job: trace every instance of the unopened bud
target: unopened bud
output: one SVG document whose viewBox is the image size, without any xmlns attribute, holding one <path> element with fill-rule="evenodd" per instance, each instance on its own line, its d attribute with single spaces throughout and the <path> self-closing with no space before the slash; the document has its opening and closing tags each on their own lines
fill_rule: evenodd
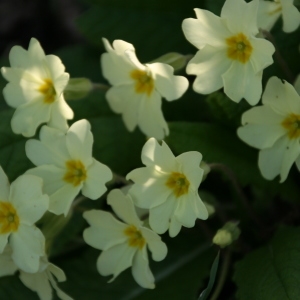
<svg viewBox="0 0 300 300">
<path fill-rule="evenodd" d="M 64 91 L 64 96 L 66 100 L 75 100 L 80 99 L 85 97 L 92 91 L 93 87 L 93 85 L 91 81 L 87 78 L 71 78 L 68 83 Z"/>
<path fill-rule="evenodd" d="M 179 53 L 172 52 L 163 55 L 160 57 L 150 62 L 151 63 L 159 62 L 160 63 L 164 63 L 169 65 L 173 67 L 175 72 L 176 71 L 179 70 L 185 67 L 189 58 L 189 56 L 183 55 Z"/>
<path fill-rule="evenodd" d="M 237 240 L 240 234 L 240 230 L 238 227 L 238 222 L 227 222 L 222 228 L 218 230 L 213 239 L 213 243 L 223 248 L 230 245 L 231 244 L 236 240 Z"/>
</svg>

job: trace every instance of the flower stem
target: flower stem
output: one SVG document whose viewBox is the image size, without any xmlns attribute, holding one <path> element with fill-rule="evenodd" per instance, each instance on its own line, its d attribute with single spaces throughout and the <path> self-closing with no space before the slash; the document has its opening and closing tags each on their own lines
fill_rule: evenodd
<svg viewBox="0 0 300 300">
<path fill-rule="evenodd" d="M 227 249 L 225 253 L 223 263 L 221 269 L 220 277 L 219 278 L 218 283 L 210 299 L 211 300 L 217 300 L 221 292 L 225 282 L 228 272 L 230 264 L 231 257 L 231 253 L 230 249 Z"/>
<path fill-rule="evenodd" d="M 213 164 L 209 164 L 209 166 L 213 171 L 213 169 L 222 171 L 228 177 L 232 184 L 242 204 L 245 208 L 252 219 L 258 226 L 262 228 L 265 227 L 264 225 L 259 218 L 258 218 L 253 209 L 249 203 L 247 198 L 244 193 L 237 180 L 235 175 L 232 170 L 225 165 L 220 163 L 211 163 Z"/>
<path fill-rule="evenodd" d="M 274 46 L 276 50 L 274 54 L 276 60 L 279 65 L 285 74 L 288 81 L 292 84 L 294 83 L 295 77 L 284 59 L 279 51 L 277 46 L 276 45 L 275 40 L 273 36 L 270 32 L 265 30 L 261 30 L 263 34 Z"/>
</svg>

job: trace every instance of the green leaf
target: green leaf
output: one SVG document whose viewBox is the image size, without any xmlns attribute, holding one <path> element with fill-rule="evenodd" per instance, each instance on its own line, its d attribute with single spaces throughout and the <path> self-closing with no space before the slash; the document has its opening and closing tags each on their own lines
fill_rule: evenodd
<svg viewBox="0 0 300 300">
<path fill-rule="evenodd" d="M 236 264 L 234 279 L 238 287 L 237 298 L 243 300 L 298 300 L 300 293 L 300 227 L 281 227 L 276 233 L 274 237 L 269 244 L 250 253 L 242 260 Z"/>
<path fill-rule="evenodd" d="M 257 163 L 258 155 L 258 151 L 248 146 L 238 139 L 236 133 L 223 126 L 215 125 L 217 124 L 201 123 L 177 122 L 173 122 L 169 124 L 171 135 L 167 137 L 166 141 L 176 155 L 180 154 L 187 151 L 199 151 L 203 156 L 203 160 L 208 163 L 222 163 L 229 167 L 235 174 L 241 184 L 246 185 L 251 184 L 269 191 L 270 196 L 278 193 L 286 200 L 298 202 L 300 193 L 298 186 L 291 177 L 282 184 L 278 184 L 277 179 L 273 181 L 267 181 L 260 174 Z"/>
<path fill-rule="evenodd" d="M 210 277 L 207 288 L 201 293 L 198 299 L 199 300 L 206 300 L 208 297 L 209 296 L 214 284 L 217 272 L 219 263 L 220 251 L 219 251 L 212 265 L 210 272 Z"/>
</svg>

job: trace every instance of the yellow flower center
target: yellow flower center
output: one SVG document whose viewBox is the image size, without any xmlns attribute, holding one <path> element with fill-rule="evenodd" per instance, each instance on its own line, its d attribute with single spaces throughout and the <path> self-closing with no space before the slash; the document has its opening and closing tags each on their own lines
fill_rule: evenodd
<svg viewBox="0 0 300 300">
<path fill-rule="evenodd" d="M 134 70 L 130 72 L 130 74 L 131 78 L 135 80 L 135 92 L 138 93 L 145 93 L 149 96 L 150 96 L 154 88 L 154 81 L 150 74 L 149 75 L 146 71 L 138 70 Z"/>
<path fill-rule="evenodd" d="M 4 234 L 17 231 L 19 226 L 20 221 L 16 211 L 12 204 L 8 202 L 0 202 L 0 223 L 1 227 L 0 230 L 0 234 Z"/>
<path fill-rule="evenodd" d="M 230 59 L 237 60 L 242 63 L 246 63 L 249 59 L 253 50 L 253 48 L 247 37 L 242 33 L 237 34 L 237 35 L 230 37 L 226 39 L 226 43 L 228 47 L 227 50 L 227 55 Z"/>
<path fill-rule="evenodd" d="M 124 234 L 128 237 L 128 242 L 129 246 L 138 248 L 141 250 L 145 244 L 146 242 L 142 234 L 134 225 L 130 225 L 124 230 Z"/>
<path fill-rule="evenodd" d="M 172 172 L 165 184 L 166 184 L 166 186 L 173 190 L 173 192 L 177 198 L 178 198 L 183 195 L 188 193 L 189 187 L 190 184 L 185 175 L 177 172 Z"/>
<path fill-rule="evenodd" d="M 281 124 L 287 131 L 288 135 L 289 138 L 292 139 L 299 138 L 300 136 L 300 115 L 292 114 L 291 114 L 285 118 Z"/>
<path fill-rule="evenodd" d="M 44 79 L 44 83 L 39 87 L 38 91 L 44 95 L 44 103 L 49 104 L 53 103 L 55 101 L 56 97 L 56 92 L 53 83 L 51 79 Z"/>
<path fill-rule="evenodd" d="M 79 160 L 70 160 L 66 162 L 66 165 L 67 171 L 65 174 L 63 179 L 67 182 L 73 184 L 74 186 L 78 186 L 81 182 L 86 180 L 87 176 L 85 167 L 81 161 Z"/>
</svg>

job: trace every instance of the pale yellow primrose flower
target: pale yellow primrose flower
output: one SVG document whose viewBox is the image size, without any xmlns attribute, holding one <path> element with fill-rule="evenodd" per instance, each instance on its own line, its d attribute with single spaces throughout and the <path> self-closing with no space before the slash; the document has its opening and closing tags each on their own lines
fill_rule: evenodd
<svg viewBox="0 0 300 300">
<path fill-rule="evenodd" d="M 182 25 L 183 31 L 187 40 L 199 49 L 200 49 L 187 65 L 186 72 L 197 76 L 194 82 L 193 87 L 196 92 L 203 94 L 209 94 L 223 87 L 226 95 L 235 102 L 239 102 L 243 97 L 252 105 L 256 105 L 260 99 L 262 91 L 262 70 L 273 63 L 272 55 L 275 50 L 274 46 L 268 41 L 254 37 L 259 32 L 256 23 L 258 4 L 258 0 L 247 3 L 242 0 L 226 0 L 221 12 L 221 18 L 215 15 L 209 11 L 201 9 L 195 9 L 197 19 L 188 18 L 184 20 Z"/>
<path fill-rule="evenodd" d="M 124 122 L 129 131 L 133 131 L 137 125 L 146 136 L 162 139 L 169 134 L 168 126 L 163 116 L 161 108 L 161 98 L 163 97 L 168 101 L 172 101 L 181 97 L 188 88 L 188 81 L 185 77 L 173 75 L 174 69 L 169 65 L 162 63 L 141 64 L 137 59 L 133 45 L 121 40 L 115 40 L 112 47 L 106 39 L 102 39 L 107 52 L 101 55 L 101 63 L 103 75 L 109 82 L 112 86 L 105 95 L 111 108 L 115 112 L 121 114 Z"/>
<path fill-rule="evenodd" d="M 71 205 L 76 196 L 81 190 L 83 195 L 94 200 L 99 198 L 106 190 L 105 183 L 112 179 L 112 172 L 107 166 L 94 159 L 92 155 L 93 137 L 90 124 L 87 120 L 81 120 L 72 124 L 67 133 L 61 131 L 47 126 L 43 126 L 40 132 L 40 141 L 32 139 L 27 142 L 25 147 L 27 156 L 37 167 L 29 170 L 25 173 L 36 175 L 44 179 L 44 190 L 50 197 L 50 201 L 49 210 L 57 215 L 62 214 L 67 215 Z"/>
<path fill-rule="evenodd" d="M 300 148 L 299 144 L 300 140 L 300 97 L 293 86 L 287 82 L 276 77 L 271 77 L 268 82 L 264 93 L 262 97 L 262 106 L 255 107 L 249 110 L 242 115 L 242 123 L 243 127 L 240 127 L 237 132 L 239 137 L 245 142 L 251 146 L 260 149 L 258 162 L 259 168 L 262 174 L 266 179 L 271 180 L 280 174 L 281 182 L 285 181 L 292 165 L 295 162 L 300 171 Z"/>
<path fill-rule="evenodd" d="M 277 20 L 282 16 L 283 22 L 283 32 L 289 33 L 295 31 L 298 27 L 300 23 L 300 13 L 297 8 L 293 4 L 294 0 L 282 0 L 268 1 L 260 0 L 259 5 L 258 13 L 257 17 L 258 27 L 268 31 L 272 29 Z"/>
<path fill-rule="evenodd" d="M 12 129 L 14 133 L 23 135 L 27 137 L 33 136 L 36 130 L 39 125 L 46 122 L 50 126 L 66 131 L 68 127 L 66 119 L 73 119 L 73 112 L 64 100 L 63 91 L 69 80 L 69 74 L 64 72 L 65 68 L 61 61 L 57 56 L 51 55 L 46 55 L 38 41 L 32 37 L 29 46 L 28 51 L 19 46 L 14 46 L 9 53 L 9 57 L 11 68 L 2 66 L 1 71 L 3 76 L 9 82 L 3 90 L 4 97 L 8 105 L 12 106 L 16 109 L 11 122 Z"/>
<path fill-rule="evenodd" d="M 63 300 L 71 300 L 73 299 L 63 292 L 58 286 L 54 278 L 56 278 L 58 282 L 66 281 L 66 277 L 63 271 L 52 263 L 49 263 L 46 257 L 41 257 L 40 262 L 40 267 L 36 273 L 28 273 L 20 270 L 20 279 L 26 287 L 37 293 L 41 300 L 49 300 L 53 299 L 52 288 L 56 290 L 58 297 Z M 4 276 L 13 275 L 19 269 L 12 259 L 11 256 L 12 252 L 11 248 L 8 244 L 1 255 L 0 253 L 0 277 Z"/>
<path fill-rule="evenodd" d="M 47 210 L 49 205 L 49 200 L 48 196 L 42 193 L 42 179 L 31 175 L 23 175 L 19 177 L 10 185 L 7 177 L 0 166 L 0 254 L 4 251 L 6 245 L 9 244 L 12 249 L 12 259 L 17 266 L 24 271 L 30 273 L 38 272 L 39 267 L 40 257 L 44 255 L 45 239 L 42 232 L 33 224 L 42 217 Z"/>
<path fill-rule="evenodd" d="M 150 250 L 153 260 L 160 261 L 166 257 L 167 253 L 167 248 L 164 242 L 162 242 L 160 236 L 155 233 L 151 230 L 143 226 L 143 222 L 138 218 L 130 195 L 124 195 L 120 190 L 114 189 L 108 195 L 107 202 L 112 208 L 115 213 L 124 223 L 114 218 L 112 214 L 108 212 L 99 210 L 92 210 L 84 213 L 83 216 L 91 226 L 84 231 L 83 236 L 86 243 L 97 249 L 103 250 L 97 261 L 97 269 L 102 276 L 113 275 L 113 277 L 109 282 L 113 281 L 120 273 L 131 266 L 132 268 L 132 274 L 137 283 L 145 288 L 153 289 L 155 287 L 153 275 L 149 267 L 147 248 Z"/>
<path fill-rule="evenodd" d="M 208 218 L 208 212 L 198 193 L 198 188 L 201 182 L 203 175 L 203 170 L 199 167 L 202 157 L 200 153 L 195 151 L 187 152 L 175 157 L 165 142 L 160 146 L 153 137 L 147 141 L 142 150 L 142 162 L 146 167 L 136 169 L 130 172 L 125 179 L 131 179 L 134 183 L 129 193 L 133 198 L 135 205 L 142 208 L 149 209 L 149 224 L 154 231 L 161 234 L 169 230 L 170 237 L 175 237 L 179 232 L 182 226 L 192 228 L 195 224 L 195 220 L 199 218 L 204 220 Z"/>
</svg>

